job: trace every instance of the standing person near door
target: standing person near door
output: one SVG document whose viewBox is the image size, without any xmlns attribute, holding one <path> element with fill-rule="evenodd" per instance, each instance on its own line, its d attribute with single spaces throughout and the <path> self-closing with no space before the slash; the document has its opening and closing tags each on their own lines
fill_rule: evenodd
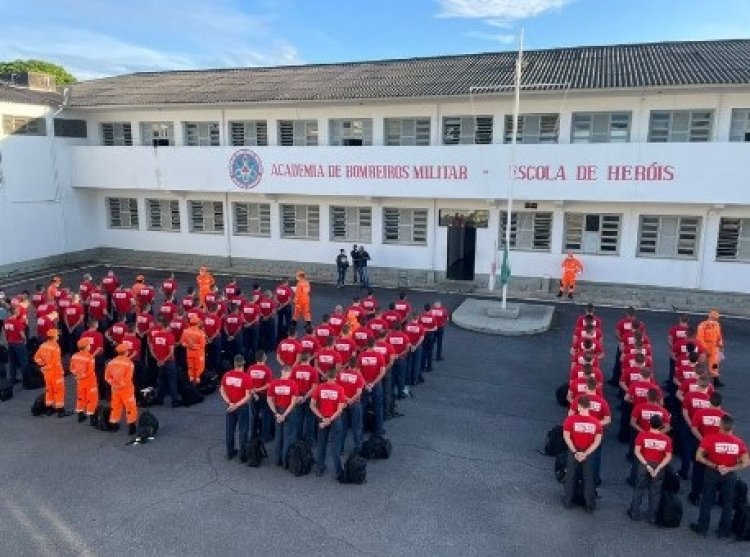
<svg viewBox="0 0 750 557">
<path fill-rule="evenodd" d="M 584 269 L 583 264 L 574 256 L 572 251 L 568 251 L 566 257 L 561 265 L 563 270 L 558 295 L 556 296 L 561 297 L 567 288 L 568 298 L 572 299 L 575 292 L 576 282 L 578 274 L 582 273 Z"/>
<path fill-rule="evenodd" d="M 360 286 L 363 288 L 369 288 L 368 262 L 370 259 L 369 253 L 365 250 L 364 246 L 359 246 L 358 250 L 359 262 L 359 270 Z"/>
<path fill-rule="evenodd" d="M 337 278 L 337 288 L 343 288 L 345 284 L 345 278 L 349 265 L 349 260 L 346 254 L 344 249 L 342 248 L 336 258 Z"/>
<path fill-rule="evenodd" d="M 350 254 L 353 273 L 352 279 L 352 283 L 355 284 L 357 283 L 359 274 L 359 253 L 357 244 L 353 244 L 352 250 L 351 250 Z"/>
</svg>

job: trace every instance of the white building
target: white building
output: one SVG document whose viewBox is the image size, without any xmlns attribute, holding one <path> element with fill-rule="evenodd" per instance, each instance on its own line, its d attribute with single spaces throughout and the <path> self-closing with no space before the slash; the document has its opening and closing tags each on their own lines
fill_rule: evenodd
<svg viewBox="0 0 750 557">
<path fill-rule="evenodd" d="M 525 53 L 518 147 L 510 148 L 515 52 L 324 65 L 134 74 L 80 83 L 56 100 L 17 98 L 33 92 L 0 87 L 2 182 L 0 189 L 1 270 L 27 267 L 61 254 L 80 259 L 94 249 L 133 262 L 188 264 L 203 260 L 269 273 L 295 269 L 301 261 L 312 274 L 329 273 L 338 248 L 365 243 L 371 254 L 375 281 L 427 284 L 446 279 L 449 215 L 472 213 L 477 223 L 474 280 L 485 285 L 497 248 L 502 248 L 506 199 L 514 195 L 512 270 L 516 281 L 557 277 L 564 251 L 581 252 L 587 281 L 750 292 L 750 39 L 555 49 Z M 32 122 L 43 117 L 45 130 Z"/>
</svg>

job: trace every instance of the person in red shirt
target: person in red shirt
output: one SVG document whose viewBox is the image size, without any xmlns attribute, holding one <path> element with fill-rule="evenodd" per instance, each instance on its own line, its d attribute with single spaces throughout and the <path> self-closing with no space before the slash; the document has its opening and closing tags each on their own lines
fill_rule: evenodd
<svg viewBox="0 0 750 557">
<path fill-rule="evenodd" d="M 220 394 L 227 406 L 225 418 L 226 430 L 225 438 L 227 459 L 233 459 L 238 453 L 235 443 L 235 432 L 239 426 L 239 448 L 243 447 L 247 441 L 249 426 L 249 413 L 248 402 L 252 395 L 252 383 L 250 377 L 244 370 L 245 359 L 239 355 L 234 358 L 233 369 L 224 374 L 221 381 Z"/>
<path fill-rule="evenodd" d="M 292 324 L 292 303 L 294 296 L 294 292 L 289 285 L 288 278 L 283 278 L 280 284 L 275 288 L 274 295 L 277 305 L 277 338 L 280 339 L 286 336 Z"/>
<path fill-rule="evenodd" d="M 98 329 L 100 332 L 104 332 L 108 326 L 108 302 L 105 296 L 98 292 L 93 292 L 90 296 L 88 302 L 88 318 L 97 321 Z"/>
<path fill-rule="evenodd" d="M 373 331 L 367 326 L 361 326 L 353 332 L 352 337 L 355 343 L 357 350 L 360 350 L 366 347 L 369 339 L 374 338 Z"/>
<path fill-rule="evenodd" d="M 443 359 L 442 355 L 443 351 L 443 340 L 445 327 L 450 320 L 450 316 L 448 310 L 444 307 L 442 305 L 441 301 L 435 301 L 430 312 L 436 320 L 437 328 L 435 332 L 435 346 L 436 350 L 435 357 L 435 361 L 442 361 Z"/>
<path fill-rule="evenodd" d="M 82 304 L 87 304 L 90 296 L 96 287 L 94 283 L 90 274 L 87 273 L 83 275 L 83 280 L 79 286 L 79 293 L 81 300 Z"/>
<path fill-rule="evenodd" d="M 258 348 L 259 338 L 260 308 L 253 300 L 246 300 L 240 297 L 234 299 L 240 301 L 240 311 L 243 321 L 243 346 L 245 353 L 245 358 L 248 362 L 253 359 Z"/>
<path fill-rule="evenodd" d="M 706 409 L 710 407 L 710 397 L 711 393 L 710 386 L 711 381 L 705 368 L 699 375 L 691 390 L 684 394 L 682 401 L 682 407 L 681 418 L 678 423 L 679 449 L 681 464 L 679 475 L 684 480 L 688 480 L 691 463 L 695 460 L 696 440 L 690 428 L 693 418 L 693 414 L 700 409 Z"/>
<path fill-rule="evenodd" d="M 375 418 L 375 429 L 374 433 L 377 435 L 384 435 L 384 430 L 383 426 L 384 420 L 383 387 L 382 380 L 388 368 L 384 355 L 375 349 L 376 341 L 372 337 L 368 342 L 366 349 L 360 352 L 357 358 L 357 366 L 365 381 L 364 389 L 362 395 L 362 407 L 363 413 L 371 404 Z"/>
<path fill-rule="evenodd" d="M 295 442 L 297 438 L 298 422 L 298 413 L 296 409 L 299 397 L 297 382 L 291 378 L 291 367 L 285 364 L 281 370 L 281 377 L 273 380 L 268 384 L 267 397 L 268 405 L 275 419 L 276 424 L 275 439 L 275 457 L 277 466 L 288 466 L 287 457 L 291 444 Z"/>
<path fill-rule="evenodd" d="M 586 381 L 584 392 L 576 397 L 571 403 L 568 415 L 576 414 L 579 406 L 578 401 L 582 396 L 586 396 L 590 402 L 589 415 L 599 420 L 603 428 L 607 426 L 611 423 L 611 409 L 607 401 L 600 392 L 601 386 L 593 377 L 588 377 Z M 602 455 L 602 449 L 604 442 L 604 438 L 602 438 L 602 442 L 592 455 L 592 462 L 595 486 L 597 487 L 602 484 L 600 474 Z"/>
<path fill-rule="evenodd" d="M 115 356 L 115 347 L 121 343 L 127 330 L 126 319 L 126 314 L 121 314 L 116 322 L 114 322 L 110 328 L 106 331 L 104 336 L 108 342 L 107 346 L 105 348 L 105 354 L 109 360 L 110 359 Z"/>
<path fill-rule="evenodd" d="M 349 361 L 357 352 L 357 347 L 356 343 L 351 336 L 349 326 L 345 325 L 342 329 L 342 333 L 334 342 L 334 348 L 339 354 L 341 363 L 343 364 Z"/>
<path fill-rule="evenodd" d="M 103 387 L 104 380 L 105 358 L 104 354 L 105 346 L 105 342 L 104 335 L 98 329 L 99 325 L 97 321 L 93 318 L 88 321 L 88 329 L 81 334 L 81 339 L 88 339 L 91 345 L 90 352 L 94 357 L 95 363 L 95 370 L 97 378 L 97 383 L 100 389 Z"/>
<path fill-rule="evenodd" d="M 400 312 L 395 309 L 395 303 L 389 303 L 389 309 L 381 314 L 381 318 L 387 323 L 387 329 L 391 331 L 396 323 L 403 323 Z"/>
<path fill-rule="evenodd" d="M 123 318 L 128 318 L 126 317 L 135 311 L 135 299 L 131 291 L 121 287 L 116 289 L 112 295 L 113 319 L 117 321 Z"/>
<path fill-rule="evenodd" d="M 316 472 L 319 477 L 325 475 L 326 465 L 326 453 L 330 440 L 332 448 L 332 457 L 336 479 L 339 479 L 343 471 L 339 449 L 340 445 L 342 425 L 340 417 L 346 405 L 346 394 L 344 390 L 336 381 L 336 369 L 331 369 L 326 374 L 326 381 L 316 386 L 312 394 L 310 406 L 312 411 L 319 420 L 319 426 L 317 445 Z"/>
<path fill-rule="evenodd" d="M 143 308 L 146 304 L 153 305 L 155 297 L 156 291 L 154 287 L 145 283 L 141 287 L 136 290 L 134 298 L 136 303 L 136 308 Z"/>
<path fill-rule="evenodd" d="M 26 340 L 25 326 L 21 318 L 20 308 L 15 307 L 12 316 L 4 321 L 3 326 L 9 353 L 10 380 L 12 384 L 19 383 L 25 374 L 28 363 L 28 352 L 26 346 Z M 5 379 L 5 366 L 0 363 L 0 378 Z"/>
<path fill-rule="evenodd" d="M 342 424 L 340 439 L 339 452 L 343 454 L 349 429 L 351 429 L 353 442 L 352 453 L 357 455 L 361 453 L 363 426 L 363 410 L 361 402 L 361 398 L 366 382 L 361 372 L 357 367 L 357 358 L 353 356 L 346 366 L 341 367 L 337 372 L 336 381 L 344 390 L 346 397 L 346 406 L 341 416 Z"/>
<path fill-rule="evenodd" d="M 343 311 L 343 307 L 340 305 L 336 305 L 333 312 L 329 317 L 327 314 L 323 316 L 323 322 L 327 324 L 330 328 L 332 332 L 333 336 L 339 336 L 344 324 L 346 324 L 346 317 Z"/>
<path fill-rule="evenodd" d="M 107 309 L 110 314 L 112 310 L 112 299 L 115 291 L 120 285 L 120 281 L 113 270 L 108 270 L 106 275 L 101 280 L 103 291 L 107 300 Z"/>
<path fill-rule="evenodd" d="M 632 330 L 632 324 L 636 317 L 636 310 L 632 307 L 627 307 L 625 316 L 616 323 L 615 330 L 615 334 L 618 344 L 615 356 L 611 379 L 608 383 L 612 386 L 616 386 L 620 383 L 621 367 L 621 362 L 622 348 L 621 344 L 623 339 L 623 335 Z"/>
<path fill-rule="evenodd" d="M 227 300 L 231 301 L 241 296 L 241 291 L 240 287 L 236 278 L 233 278 L 231 282 L 227 283 L 224 288 L 224 294 Z"/>
<path fill-rule="evenodd" d="M 588 383 L 589 379 L 593 379 L 595 383 L 595 391 L 598 395 L 603 396 L 603 391 L 601 383 L 597 381 L 597 379 L 593 372 L 593 368 L 589 366 L 584 366 L 582 376 L 577 377 L 569 382 L 568 394 L 566 398 L 569 403 L 586 392 L 588 388 Z"/>
<path fill-rule="evenodd" d="M 412 312 L 411 304 L 407 301 L 405 292 L 401 291 L 398 296 L 398 300 L 394 303 L 389 305 L 389 309 L 396 312 L 399 317 L 401 322 L 405 322 L 408 317 Z"/>
<path fill-rule="evenodd" d="M 272 415 L 268 406 L 267 399 L 267 392 L 268 386 L 272 378 L 272 372 L 269 366 L 266 364 L 267 358 L 265 351 L 259 349 L 254 356 L 255 363 L 248 366 L 246 370 L 251 379 L 252 391 L 252 396 L 250 404 L 250 433 L 251 437 L 260 437 L 264 442 L 268 442 L 273 438 L 272 429 Z"/>
<path fill-rule="evenodd" d="M 154 325 L 155 321 L 154 317 L 150 311 L 150 306 L 145 306 L 141 311 L 137 312 L 135 316 L 136 332 L 141 341 L 144 348 L 142 351 L 142 362 L 146 365 L 148 358 L 147 359 L 148 352 L 145 348 L 146 341 L 148 337 L 148 333 Z"/>
<path fill-rule="evenodd" d="M 731 416 L 727 415 L 721 417 L 720 432 L 705 436 L 701 441 L 695 459 L 705 467 L 705 475 L 698 521 L 690 526 L 693 531 L 701 535 L 706 535 L 710 524 L 712 506 L 716 499 L 716 493 L 719 492 L 722 510 L 717 535 L 721 537 L 728 537 L 730 532 L 732 507 L 734 502 L 735 487 L 737 480 L 737 471 L 747 468 L 750 463 L 747 447 L 743 440 L 733 434 L 734 421 Z"/>
<path fill-rule="evenodd" d="M 589 324 L 593 325 L 597 330 L 602 331 L 603 329 L 602 322 L 601 318 L 595 315 L 595 308 L 593 304 L 590 303 L 585 306 L 584 314 L 579 316 L 576 321 L 575 328 L 580 329 Z"/>
<path fill-rule="evenodd" d="M 380 332 L 389 328 L 388 322 L 384 320 L 381 313 L 376 313 L 367 323 L 368 327 L 372 330 L 376 337 L 377 337 Z"/>
<path fill-rule="evenodd" d="M 163 281 L 161 287 L 161 291 L 163 295 L 166 299 L 172 299 L 176 293 L 178 287 L 176 278 L 174 273 L 170 273 L 169 277 Z"/>
<path fill-rule="evenodd" d="M 220 373 L 221 369 L 221 360 L 222 344 L 221 333 L 223 324 L 222 320 L 215 311 L 217 305 L 209 303 L 207 312 L 203 315 L 203 327 L 206 337 L 206 351 L 207 355 L 206 364 L 209 371 L 216 373 Z"/>
<path fill-rule="evenodd" d="M 433 368 L 433 354 L 435 343 L 436 334 L 438 327 L 438 321 L 431 311 L 431 305 L 425 304 L 423 313 L 418 317 L 418 321 L 424 330 L 425 334 L 422 347 L 422 361 L 421 366 L 422 372 L 431 372 Z"/>
<path fill-rule="evenodd" d="M 563 505 L 567 508 L 571 507 L 576 488 L 576 483 L 580 473 L 582 480 L 586 510 L 590 513 L 594 511 L 596 498 L 592 460 L 591 456 L 598 448 L 601 442 L 603 432 L 601 422 L 589 414 L 590 406 L 590 401 L 588 397 L 582 395 L 578 400 L 576 413 L 567 417 L 563 424 L 563 437 L 568 449 L 564 486 Z"/>
<path fill-rule="evenodd" d="M 632 442 L 632 432 L 630 428 L 630 420 L 633 407 L 643 402 L 647 402 L 647 394 L 649 389 L 653 388 L 657 390 L 660 404 L 662 400 L 662 394 L 660 389 L 654 381 L 651 369 L 647 367 L 642 367 L 636 379 L 632 375 L 628 378 L 621 408 L 621 414 L 620 429 L 618 433 L 618 439 L 622 442 Z"/>
<path fill-rule="evenodd" d="M 180 400 L 177 389 L 177 370 L 175 362 L 175 350 L 176 342 L 168 321 L 164 320 L 160 320 L 160 324 L 153 333 L 150 333 L 150 339 L 152 356 L 156 362 L 157 376 L 157 404 L 162 405 L 166 394 L 169 394 L 173 408 L 180 406 Z"/>
<path fill-rule="evenodd" d="M 73 354 L 76 350 L 77 343 L 84 330 L 85 314 L 84 307 L 80 300 L 79 294 L 72 297 L 71 303 L 65 310 L 62 316 L 64 330 L 63 341 L 63 352 L 69 354 Z"/>
<path fill-rule="evenodd" d="M 361 301 L 361 305 L 367 318 L 371 318 L 377 313 L 378 309 L 378 303 L 374 295 L 374 289 L 368 289 L 367 296 Z"/>
<path fill-rule="evenodd" d="M 319 382 L 319 377 L 318 370 L 310 363 L 311 353 L 306 351 L 302 351 L 298 363 L 292 366 L 290 377 L 297 383 L 298 393 L 300 399 L 298 405 L 297 432 L 297 438 L 306 440 L 310 444 L 314 438 L 316 421 L 314 415 L 310 409 L 309 400 L 312 394 L 314 388 Z"/>
<path fill-rule="evenodd" d="M 241 314 L 239 313 L 237 305 L 231 304 L 229 309 L 229 313 L 224 316 L 222 322 L 223 337 L 222 338 L 222 347 L 226 355 L 232 360 L 237 354 L 244 354 L 243 342 L 243 319 Z"/>
<path fill-rule="evenodd" d="M 654 414 L 649 419 L 649 426 L 647 430 L 640 431 L 636 437 L 634 453 L 638 464 L 636 473 L 632 500 L 627 513 L 632 520 L 639 521 L 641 514 L 641 505 L 644 494 L 648 493 L 648 503 L 647 520 L 655 526 L 657 512 L 660 501 L 665 468 L 672 459 L 672 441 L 669 436 L 662 432 L 663 424 L 660 414 Z"/>
<path fill-rule="evenodd" d="M 341 365 L 341 353 L 335 349 L 334 345 L 335 339 L 331 336 L 326 338 L 326 344 L 315 352 L 315 362 L 321 376 L 327 376 L 328 371 L 335 370 L 337 365 Z"/>
<path fill-rule="evenodd" d="M 299 340 L 302 346 L 303 352 L 307 352 L 312 355 L 320 348 L 320 344 L 317 338 L 313 333 L 313 328 L 311 324 L 305 326 L 305 335 Z"/>
<path fill-rule="evenodd" d="M 675 346 L 678 341 L 687 338 L 687 331 L 689 327 L 689 319 L 687 314 L 679 314 L 678 323 L 670 328 L 667 335 L 667 345 L 670 353 L 668 382 L 667 384 L 671 390 L 672 395 L 674 391 L 672 387 L 675 370 L 676 362 L 678 355 L 675 351 Z"/>
<path fill-rule="evenodd" d="M 290 326 L 286 337 L 278 343 L 276 350 L 276 356 L 278 363 L 282 366 L 292 366 L 296 364 L 298 359 L 301 354 L 303 349 L 301 343 L 297 337 L 297 328 Z"/>
<path fill-rule="evenodd" d="M 266 290 L 262 296 L 258 298 L 257 302 L 260 312 L 259 341 L 259 346 L 269 353 L 275 350 L 276 344 L 276 327 L 275 323 L 276 303 L 270 290 Z"/>
<path fill-rule="evenodd" d="M 36 284 L 34 293 L 31 297 L 31 303 L 36 311 L 41 304 L 46 302 L 46 296 L 43 284 Z"/>
<path fill-rule="evenodd" d="M 198 300 L 195 294 L 194 287 L 191 286 L 186 289 L 186 295 L 181 299 L 180 304 L 186 312 L 198 306 Z"/>
<path fill-rule="evenodd" d="M 174 301 L 171 296 L 166 298 L 164 302 L 159 306 L 158 313 L 159 316 L 164 317 L 171 320 L 177 312 L 178 308 L 178 305 L 174 303 Z"/>
<path fill-rule="evenodd" d="M 409 336 L 403 332 L 401 323 L 396 323 L 393 330 L 387 334 L 386 339 L 393 349 L 395 353 L 396 357 L 392 366 L 391 374 L 391 385 L 389 388 L 386 381 L 386 390 L 385 396 L 390 415 L 395 415 L 396 411 L 396 406 L 395 399 L 402 399 L 407 397 L 411 394 L 405 385 L 406 363 L 410 353 L 410 343 Z M 396 392 L 395 397 L 392 391 Z"/>
<path fill-rule="evenodd" d="M 335 331 L 335 330 L 329 323 L 330 315 L 325 313 L 322 317 L 322 323 L 314 328 L 313 334 L 318 340 L 321 345 L 326 345 L 328 337 L 334 337 L 338 336 Z M 339 335 L 340 333 L 341 329 L 339 329 Z M 343 323 L 342 326 L 343 329 Z"/>
<path fill-rule="evenodd" d="M 722 408 L 723 398 L 720 392 L 713 392 L 710 396 L 709 401 L 710 407 L 696 410 L 692 415 L 691 430 L 699 445 L 703 438 L 709 435 L 720 433 L 721 427 L 721 418 L 727 414 Z M 693 460 L 693 471 L 691 479 L 691 490 L 688 496 L 689 501 L 694 505 L 698 505 L 704 482 L 705 468 L 699 461 Z"/>
<path fill-rule="evenodd" d="M 137 390 L 142 389 L 150 385 L 149 379 L 146 374 L 144 367 L 141 362 L 143 349 L 141 340 L 137 334 L 136 324 L 134 318 L 126 322 L 127 327 L 126 334 L 124 335 L 122 344 L 127 348 L 126 356 L 134 363 L 134 384 Z"/>
<path fill-rule="evenodd" d="M 424 340 L 426 332 L 419 322 L 418 317 L 414 313 L 411 320 L 407 321 L 403 327 L 403 331 L 408 335 L 410 343 L 409 355 L 406 360 L 406 385 L 413 386 L 425 382 L 421 368 L 422 356 L 422 344 Z"/>
<path fill-rule="evenodd" d="M 628 481 L 629 485 L 635 485 L 637 469 L 634 451 L 636 437 L 641 432 L 649 430 L 649 418 L 654 415 L 659 415 L 663 424 L 663 432 L 668 433 L 671 428 L 671 415 L 662 405 L 660 397 L 661 393 L 657 386 L 652 384 L 646 390 L 646 394 L 645 398 L 637 398 L 632 409 L 630 419 L 630 426 L 631 438 L 627 458 L 632 461 L 631 474 Z"/>
</svg>

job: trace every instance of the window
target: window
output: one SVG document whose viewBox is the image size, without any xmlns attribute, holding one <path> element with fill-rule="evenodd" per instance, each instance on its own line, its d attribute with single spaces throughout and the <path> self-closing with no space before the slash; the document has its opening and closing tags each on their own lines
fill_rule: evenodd
<svg viewBox="0 0 750 557">
<path fill-rule="evenodd" d="M 284 146 L 318 146 L 318 125 L 317 120 L 281 120 L 278 122 L 279 134 L 279 145 Z"/>
<path fill-rule="evenodd" d="M 235 121 L 229 122 L 229 128 L 231 141 L 231 145 L 236 146 L 268 146 L 268 135 L 267 122 L 265 121 Z"/>
<path fill-rule="evenodd" d="M 405 244 L 427 244 L 427 233 L 428 209 L 413 209 L 383 208 L 384 235 L 384 243 Z"/>
<path fill-rule="evenodd" d="M 188 204 L 190 223 L 190 231 L 198 233 L 223 233 L 224 227 L 223 202 L 218 201 L 189 201 Z"/>
<path fill-rule="evenodd" d="M 443 144 L 447 145 L 468 144 L 492 144 L 493 120 L 491 116 L 460 116 L 458 117 L 443 117 Z"/>
<path fill-rule="evenodd" d="M 148 222 L 148 229 L 154 231 L 166 231 L 179 232 L 181 227 L 179 204 L 178 200 L 158 199 L 147 199 L 146 203 Z"/>
<path fill-rule="evenodd" d="M 285 204 L 281 206 L 281 238 L 315 239 L 319 239 L 319 207 L 316 205 L 291 205 Z"/>
<path fill-rule="evenodd" d="M 37 118 L 18 116 L 5 115 L 3 118 L 3 133 L 10 135 L 18 135 L 41 136 L 46 135 L 46 123 L 44 118 Z"/>
<path fill-rule="evenodd" d="M 270 208 L 270 204 L 266 203 L 238 203 L 233 203 L 234 221 L 234 235 L 241 235 L 270 237 L 271 233 Z"/>
<path fill-rule="evenodd" d="M 109 228 L 122 229 L 138 229 L 139 225 L 137 199 L 135 198 L 105 198 Z"/>
<path fill-rule="evenodd" d="M 517 143 L 531 144 L 542 143 L 558 143 L 559 121 L 559 114 L 527 114 L 518 116 L 517 137 Z M 504 123 L 504 143 L 512 143 L 512 131 L 513 119 L 512 115 L 506 115 Z"/>
<path fill-rule="evenodd" d="M 172 122 L 141 122 L 141 136 L 143 145 L 156 147 L 163 146 L 174 146 L 174 126 Z"/>
<path fill-rule="evenodd" d="M 521 211 L 511 213 L 510 249 L 533 251 L 550 251 L 552 220 L 552 213 L 548 212 Z M 502 250 L 505 246 L 507 220 L 507 212 L 503 211 L 501 215 L 499 245 Z"/>
<path fill-rule="evenodd" d="M 425 146 L 430 145 L 430 118 L 385 118 L 384 123 L 385 145 L 390 146 L 412 145 Z"/>
<path fill-rule="evenodd" d="M 705 142 L 710 141 L 713 115 L 712 111 L 702 110 L 691 111 L 686 110 L 682 111 L 651 111 L 648 142 Z"/>
<path fill-rule="evenodd" d="M 721 218 L 719 228 L 716 256 L 716 260 L 735 261 L 743 261 L 750 262 L 750 219 L 730 218 Z"/>
<path fill-rule="evenodd" d="M 54 121 L 54 134 L 56 137 L 79 138 L 87 138 L 87 120 L 55 118 Z"/>
<path fill-rule="evenodd" d="M 329 144 L 334 145 L 353 146 L 372 145 L 372 119 L 367 118 L 365 119 L 331 119 L 329 123 L 330 131 Z"/>
<path fill-rule="evenodd" d="M 695 258 L 697 254 L 698 239 L 701 219 L 697 217 L 659 216 L 644 215 L 640 217 L 639 232 L 638 255 L 668 258 Z"/>
<path fill-rule="evenodd" d="M 732 112 L 729 140 L 736 142 L 750 142 L 750 109 L 733 109 Z"/>
<path fill-rule="evenodd" d="M 371 207 L 352 207 L 332 206 L 330 210 L 331 230 L 331 241 L 355 241 L 369 243 L 372 241 L 372 212 Z"/>
<path fill-rule="evenodd" d="M 132 139 L 131 122 L 115 122 L 113 123 L 101 123 L 101 136 L 102 144 L 106 146 L 132 146 L 133 142 Z"/>
<path fill-rule="evenodd" d="M 220 145 L 220 128 L 218 122 L 184 122 L 184 132 L 185 136 L 184 141 L 186 146 L 216 146 Z"/>
<path fill-rule="evenodd" d="M 564 250 L 593 254 L 617 254 L 618 248 L 619 234 L 621 215 L 613 214 L 595 214 L 565 213 Z"/>
<path fill-rule="evenodd" d="M 571 143 L 589 143 L 628 142 L 631 114 L 627 112 L 608 113 L 604 112 L 601 113 L 572 113 Z"/>
</svg>

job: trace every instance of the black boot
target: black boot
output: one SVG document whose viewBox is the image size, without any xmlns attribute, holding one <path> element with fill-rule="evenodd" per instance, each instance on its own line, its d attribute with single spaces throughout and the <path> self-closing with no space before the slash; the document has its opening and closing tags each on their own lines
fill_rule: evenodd
<svg viewBox="0 0 750 557">
<path fill-rule="evenodd" d="M 86 417 L 84 413 L 85 412 L 78 412 L 78 422 L 80 423 L 85 421 Z"/>
<path fill-rule="evenodd" d="M 131 435 L 135 435 L 136 433 L 136 425 L 135 423 L 131 423 L 128 427 L 128 434 Z"/>
<path fill-rule="evenodd" d="M 57 409 L 57 416 L 58 418 L 62 418 L 70 416 L 73 413 L 69 412 L 66 412 L 64 408 L 61 408 Z"/>
<path fill-rule="evenodd" d="M 52 416 L 54 413 L 55 415 L 55 408 L 52 406 L 47 406 L 46 409 L 46 415 L 48 416 Z"/>
<path fill-rule="evenodd" d="M 109 431 L 114 432 L 119 431 L 120 427 L 120 424 L 118 423 L 110 423 L 109 426 Z"/>
<path fill-rule="evenodd" d="M 96 427 L 97 425 L 97 421 L 96 416 L 92 414 L 92 415 L 89 416 L 89 425 L 93 427 Z"/>
</svg>

